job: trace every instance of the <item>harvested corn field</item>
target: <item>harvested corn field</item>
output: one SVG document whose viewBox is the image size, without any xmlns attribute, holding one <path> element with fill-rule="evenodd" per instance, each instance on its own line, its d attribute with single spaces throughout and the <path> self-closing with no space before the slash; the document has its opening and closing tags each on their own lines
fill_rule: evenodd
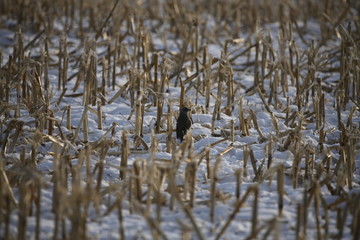
<svg viewBox="0 0 360 240">
<path fill-rule="evenodd" d="M 0 0 L 0 239 L 298 239 L 360 239 L 360 5 L 359 1 L 238 0 L 140 0 L 136 1 L 104 0 Z"/>
</svg>

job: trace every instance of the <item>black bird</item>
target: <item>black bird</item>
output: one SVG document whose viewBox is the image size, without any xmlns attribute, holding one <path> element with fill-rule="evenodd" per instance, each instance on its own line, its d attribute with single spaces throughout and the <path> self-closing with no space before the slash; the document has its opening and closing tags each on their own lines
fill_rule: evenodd
<svg viewBox="0 0 360 240">
<path fill-rule="evenodd" d="M 183 141 L 184 136 L 186 135 L 187 131 L 191 126 L 193 122 L 189 112 L 190 112 L 190 109 L 186 107 L 182 107 L 184 108 L 181 108 L 179 116 L 177 120 L 176 128 L 176 132 L 177 138 Z"/>
</svg>

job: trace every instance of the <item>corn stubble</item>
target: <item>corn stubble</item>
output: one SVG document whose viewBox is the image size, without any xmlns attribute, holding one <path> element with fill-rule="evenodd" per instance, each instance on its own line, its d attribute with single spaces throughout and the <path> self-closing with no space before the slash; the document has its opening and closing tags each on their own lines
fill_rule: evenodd
<svg viewBox="0 0 360 240">
<path fill-rule="evenodd" d="M 27 239 L 28 216 L 36 217 L 35 239 L 41 239 L 41 205 L 42 189 L 53 189 L 52 209 L 54 220 L 53 239 L 89 239 L 87 221 L 90 207 L 94 207 L 100 217 L 100 204 L 107 206 L 107 214 L 117 211 L 119 222 L 119 236 L 124 240 L 127 235 L 123 210 L 126 205 L 132 214 L 143 215 L 154 239 L 171 239 L 161 227 L 163 208 L 180 209 L 188 219 L 188 224 L 178 221 L 185 240 L 195 236 L 203 240 L 206 230 L 191 211 L 198 204 L 205 204 L 197 198 L 196 182 L 203 181 L 210 183 L 208 204 L 210 221 L 215 224 L 212 234 L 215 239 L 221 239 L 242 209 L 252 207 L 251 228 L 247 239 L 280 237 L 279 226 L 286 207 L 286 183 L 290 182 L 294 189 L 303 187 L 303 199 L 295 205 L 297 214 L 295 233 L 296 239 L 307 239 L 308 212 L 314 211 L 317 239 L 342 238 L 348 222 L 353 239 L 360 239 L 360 221 L 359 194 L 346 192 L 354 187 L 355 158 L 359 148 L 359 124 L 352 119 L 359 116 L 360 102 L 359 34 L 360 21 L 353 14 L 350 7 L 360 8 L 357 1 L 272 1 L 229 1 L 229 5 L 216 1 L 188 1 L 189 8 L 177 1 L 118 1 L 103 0 L 99 2 L 66 0 L 57 1 L 41 0 L 36 2 L 20 1 L 21 8 L 13 1 L 1 1 L 0 15 L 15 18 L 19 27 L 0 25 L 15 32 L 12 55 L 5 59 L 0 49 L 0 115 L 1 140 L 0 165 L 0 226 L 4 239 Z M 172 105 L 188 105 L 186 96 L 190 90 L 196 91 L 194 113 L 212 114 L 211 122 L 204 124 L 220 140 L 195 153 L 193 139 L 188 133 L 178 146 L 172 134 L 174 118 L 178 114 Z M 234 174 L 236 188 L 230 196 L 218 190 L 218 172 L 225 155 L 233 149 L 241 149 L 243 156 L 240 167 Z M 103 123 L 103 106 L 113 103 L 120 98 L 129 102 L 131 111 L 128 121 L 135 116 L 133 128 L 117 132 L 117 125 L 107 126 Z M 259 221 L 261 198 L 261 184 L 277 180 L 278 215 L 268 221 Z M 260 97 L 263 111 L 271 116 L 274 131 L 270 137 L 263 133 L 256 113 L 245 99 L 243 95 Z M 120 165 L 110 165 L 118 171 L 120 181 L 105 187 L 101 184 L 108 156 L 117 156 Z M 71 105 L 59 108 L 65 98 L 82 98 L 83 112 L 77 126 L 73 126 Z M 44 153 L 39 150 L 40 146 L 50 142 L 52 151 L 44 154 L 53 159 L 53 170 L 44 176 L 36 168 Z M 258 142 L 264 145 L 264 159 L 256 159 L 252 144 L 236 145 L 236 138 L 254 135 L 259 135 Z M 150 107 L 156 108 L 156 122 L 149 144 L 142 138 L 147 134 L 143 120 Z M 215 209 L 219 201 L 225 202 L 234 199 L 233 210 L 225 221 L 218 222 Z M 320 26 L 320 42 L 310 42 L 305 36 L 308 19 L 316 19 Z M 165 29 L 162 41 L 162 49 L 156 49 L 145 20 L 152 20 L 156 29 Z M 273 151 L 290 151 L 294 157 L 292 166 L 275 165 Z M 96 141 L 89 141 L 90 130 L 88 121 L 90 113 L 98 118 L 97 128 L 107 132 Z M 172 155 L 172 160 L 158 159 L 155 153 L 159 151 L 158 143 L 161 133 L 166 133 L 166 151 Z M 312 145 L 303 139 L 304 129 L 312 123 L 319 137 L 317 145 Z M 279 22 L 279 38 L 258 31 L 263 23 Z M 248 88 L 235 78 L 237 71 L 252 72 L 254 85 Z M 78 48 L 73 51 L 66 35 L 75 30 L 84 52 L 77 55 Z M 329 105 L 336 111 L 338 125 L 330 130 L 326 119 Z M 166 33 L 176 36 L 179 52 L 175 54 L 168 50 Z M 207 42 L 219 44 L 222 50 L 221 58 L 214 58 L 208 51 Z M 179 102 L 166 97 L 168 86 L 181 88 Z M 334 36 L 341 38 L 341 45 L 325 51 L 321 47 Z M 329 233 L 329 211 L 336 211 L 336 234 Z M 150 160 L 138 159 L 131 165 L 127 162 L 131 154 L 150 153 Z M 236 116 L 225 128 L 219 128 L 216 123 L 223 115 Z M 339 79 L 331 84 L 317 75 L 323 73 L 338 73 Z M 212 15 L 216 24 L 210 28 L 199 18 L 205 12 Z M 185 183 L 179 186 L 175 180 L 182 163 L 185 167 Z M 216 156 L 210 154 L 210 149 L 224 142 L 229 146 Z M 10 216 L 18 212 L 17 232 L 10 231 Z M 27 27 L 38 33 L 33 39 L 25 41 L 23 31 Z M 330 204 L 324 200 L 323 187 L 338 199 Z M 50 85 L 49 72 L 58 70 L 58 80 L 54 86 Z M 327 139 L 326 135 L 336 131 L 340 137 L 335 143 Z M 203 161 L 208 172 L 199 180 L 198 170 Z M 30 56 L 25 52 L 36 48 L 41 48 L 41 56 Z M 295 36 L 308 47 L 306 51 L 300 50 L 295 41 Z M 241 39 L 243 31 L 254 34 L 255 38 Z M 66 31 L 60 32 L 53 26 L 60 21 Z M 349 103 L 354 105 L 347 117 L 343 113 Z M 98 56 L 96 47 L 106 46 L 106 51 Z M 53 100 L 53 88 L 61 93 L 59 99 Z M 73 75 L 69 75 L 69 68 L 74 65 L 79 69 Z M 25 122 L 22 117 L 24 112 L 35 120 Z M 161 7 L 166 18 L 161 20 L 157 13 Z M 241 186 L 246 181 L 254 181 L 248 189 Z M 219 35 L 229 37 L 222 46 Z M 128 80 L 120 85 L 116 80 L 120 77 Z M 134 41 L 130 44 L 123 40 L 130 36 Z M 86 37 L 88 32 L 94 33 L 94 38 Z M 152 215 L 152 207 L 156 204 L 156 213 Z M 290 89 L 295 89 L 295 97 L 290 94 Z M 54 45 L 54 37 L 59 39 L 58 45 Z M 278 41 L 278 49 L 274 49 L 274 41 Z M 280 124 L 287 126 L 287 130 L 281 130 Z M 117 92 L 110 99 L 109 91 Z M 69 84 L 70 80 L 75 82 L 71 90 Z M 19 157 L 10 157 L 13 153 L 19 153 Z M 350 18 L 354 24 L 345 24 Z M 102 77 L 96 76 L 102 68 Z M 298 21 L 303 21 L 304 26 L 299 26 Z M 63 119 L 54 117 L 62 114 Z"/>
</svg>

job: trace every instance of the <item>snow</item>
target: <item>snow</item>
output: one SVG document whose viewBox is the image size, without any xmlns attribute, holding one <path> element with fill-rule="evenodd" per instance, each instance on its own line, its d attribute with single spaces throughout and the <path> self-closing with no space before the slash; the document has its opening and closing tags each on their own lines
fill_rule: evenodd
<svg viewBox="0 0 360 240">
<path fill-rule="evenodd" d="M 229 197 L 216 202 L 214 221 L 211 223 L 209 203 L 211 187 L 211 179 L 206 179 L 207 171 L 206 163 L 203 159 L 198 168 L 196 177 L 195 206 L 190 210 L 204 237 L 209 240 L 215 237 L 233 211 L 236 200 L 235 196 L 236 180 L 234 173 L 243 166 L 244 147 L 236 147 L 222 156 L 216 173 L 217 179 L 216 187 L 220 193 Z M 264 226 L 275 218 L 281 239 L 296 239 L 295 232 L 297 222 L 297 204 L 302 202 L 306 190 L 301 182 L 296 190 L 292 186 L 292 181 L 286 174 L 285 185 L 284 206 L 282 215 L 278 217 L 278 197 L 276 176 L 258 183 L 253 182 L 255 175 L 249 158 L 247 168 L 248 176 L 244 176 L 240 199 L 249 187 L 259 184 L 259 198 L 257 222 L 258 226 Z M 113 138 L 118 145 L 110 148 L 110 152 L 120 151 L 121 132 L 126 130 L 132 147 L 135 119 L 134 114 L 129 118 L 132 112 L 129 99 L 120 97 L 112 103 L 102 106 L 103 116 L 103 129 L 99 131 L 97 115 L 88 111 L 89 141 L 94 142 L 103 137 L 107 130 L 115 123 L 116 134 Z M 51 239 L 54 231 L 54 213 L 52 212 L 53 192 L 52 174 L 54 170 L 53 158 L 54 145 L 49 141 L 39 148 L 39 161 L 36 167 L 42 175 L 47 184 L 42 188 L 41 205 L 41 232 L 40 239 Z M 192 117 L 194 123 L 190 131 L 192 136 L 194 152 L 198 153 L 224 138 L 220 129 L 229 127 L 230 121 L 234 120 L 236 127 L 239 123 L 237 106 L 231 116 L 221 114 L 220 120 L 216 120 L 214 133 L 221 136 L 212 135 L 211 130 L 212 113 L 215 102 L 213 97 L 210 102 L 210 113 L 193 112 Z M 119 218 L 117 209 L 107 212 L 115 200 L 115 193 L 104 197 L 97 208 L 91 204 L 86 222 L 87 236 L 91 239 L 120 239 Z M 266 138 L 276 135 L 270 113 L 266 111 L 258 94 L 246 95 L 244 91 L 253 85 L 254 77 L 251 69 L 248 73 L 236 72 L 236 80 L 246 87 L 240 90 L 243 100 L 243 108 L 247 113 L 251 108 L 256 114 L 259 127 Z M 81 96 L 77 98 L 64 96 L 59 105 L 55 104 L 63 90 L 57 90 L 58 68 L 52 67 L 49 72 L 52 96 L 50 109 L 55 111 L 55 117 L 61 124 L 61 128 L 64 133 L 75 133 L 65 127 L 64 108 L 71 106 L 72 116 L 71 121 L 73 127 L 77 127 L 80 123 L 84 109 Z M 156 220 L 156 204 L 152 204 L 147 221 L 144 213 L 133 211 L 128 199 L 124 197 L 122 204 L 122 213 L 126 239 L 153 239 L 152 230 L 149 222 Z M 172 211 L 169 206 L 170 193 L 163 191 L 166 203 L 161 209 L 160 228 L 169 239 L 179 239 L 186 230 L 182 228 L 180 222 L 189 227 L 192 240 L 197 238 L 193 226 L 180 204 L 176 203 Z M 243 136 L 235 128 L 235 141 L 226 140 L 210 148 L 210 166 L 214 165 L 220 153 L 230 146 L 252 146 L 257 168 L 267 156 L 265 149 L 268 142 L 260 142 L 258 132 L 251 126 L 249 136 Z M 244 239 L 251 234 L 253 197 L 249 197 L 221 239 Z M 338 140 L 341 134 L 340 130 L 332 130 L 338 126 L 337 114 L 334 104 L 334 96 L 326 93 L 326 142 L 325 147 L 338 146 Z M 150 159 L 158 159 L 171 163 L 174 155 L 166 152 L 166 134 L 157 134 L 159 153 L 130 153 L 128 166 L 131 170 L 135 160 L 143 160 L 150 166 Z M 125 182 L 119 179 L 119 171 L 115 166 L 120 166 L 120 156 L 106 155 L 101 188 L 104 190 Z M 290 150 L 279 151 L 282 142 L 275 142 L 273 150 L 273 167 L 283 163 L 288 172 L 292 170 L 294 156 Z M 151 136 L 156 120 L 156 107 L 149 107 L 144 113 L 143 140 L 151 147 Z M 14 42 L 14 32 L 0 28 L 0 44 L 4 60 L 8 59 Z M 303 142 L 317 148 L 319 136 L 315 123 L 308 123 L 301 132 Z M 180 96 L 180 88 L 174 86 L 174 81 L 171 81 L 164 99 L 164 113 L 169 103 L 172 110 L 177 111 L 179 103 L 173 104 Z M 307 227 L 307 239 L 316 239 L 317 228 L 314 209 L 310 206 L 308 210 Z M 305 37 L 307 41 L 316 40 L 320 33 L 319 23 L 309 21 Z M 357 152 L 353 187 L 351 191 L 345 187 L 349 194 L 359 194 L 359 176 L 360 156 Z M 35 130 L 34 119 L 24 107 L 19 120 L 30 124 L 23 130 L 29 132 Z M 27 221 L 27 239 L 35 239 L 36 216 L 28 216 Z M 271 111 L 279 120 L 279 130 L 284 131 L 292 128 L 284 124 L 285 113 L 281 109 L 275 110 L 271 105 Z M 107 100 L 111 99 L 128 79 L 118 76 L 116 89 L 107 88 Z M 185 176 L 186 161 L 181 161 L 175 182 L 180 185 L 186 181 Z M 336 211 L 329 209 L 329 232 L 336 234 Z M 72 43 L 69 52 L 78 48 L 76 55 L 81 56 L 80 40 L 69 34 L 68 41 Z M 265 25 L 263 31 L 271 34 L 274 39 L 278 36 L 279 23 Z M 208 53 L 215 57 L 221 57 L 222 47 L 216 44 L 208 44 Z M 326 204 L 334 203 L 338 198 L 334 196 L 325 188 L 320 188 Z M 11 212 L 11 233 L 17 233 L 18 209 Z M 151 32 L 155 49 L 160 49 L 164 47 L 160 36 Z M 169 52 L 180 53 L 175 39 L 169 39 L 167 47 Z M 343 239 L 351 238 L 350 226 L 352 215 L 348 214 Z M 342 120 L 346 122 L 353 104 L 349 103 L 341 113 Z M 90 163 L 93 170 L 99 161 L 99 153 L 92 154 Z M 67 84 L 67 94 L 73 93 L 76 77 Z M 55 52 L 60 38 L 54 35 L 51 52 Z M 79 70 L 73 61 L 70 65 L 68 76 Z M 360 120 L 359 111 L 355 111 L 352 121 L 359 126 Z M 330 84 L 339 77 L 335 72 L 325 81 Z M 27 43 L 35 35 L 31 32 L 23 32 Z M 195 102 L 195 90 L 189 90 L 188 100 Z M 19 159 L 19 147 L 14 152 L 6 156 Z M 130 53 L 133 39 L 129 37 L 125 41 Z M 81 145 L 72 146 L 72 153 L 77 152 L 85 147 Z M 296 95 L 296 89 L 290 86 L 288 98 Z M 32 56 L 39 54 L 40 48 L 26 52 Z M 287 99 L 279 93 L 279 100 L 285 107 Z M 308 48 L 296 37 L 297 44 L 300 49 Z M 72 166 L 77 166 L 80 160 L 76 157 L 70 161 Z M 329 42 L 329 48 L 341 42 L 335 39 Z M 333 162 L 339 158 L 339 154 L 332 150 Z M 96 51 L 100 56 L 106 49 L 99 46 Z M 290 105 L 290 113 L 299 109 L 296 105 Z M 85 168 L 83 169 L 83 186 L 86 190 Z M 205 97 L 200 95 L 199 104 L 205 104 Z M 57 54 L 51 54 L 52 61 L 57 63 Z M 67 219 L 64 224 L 71 230 L 71 222 Z M 82 93 L 84 87 L 82 83 L 76 92 Z M 77 139 L 84 139 L 82 128 Z M 63 30 L 62 24 L 58 23 L 55 27 L 59 30 Z M 98 66 L 98 78 L 101 79 L 101 66 Z M 222 107 L 226 105 L 226 97 L 222 97 Z M 4 232 L 4 227 L 0 224 L 0 237 Z M 145 195 L 147 186 L 145 181 L 142 187 Z M 16 201 L 21 201 L 19 194 L 15 192 Z M 273 40 L 275 49 L 279 47 L 277 41 Z M 212 92 L 216 96 L 217 85 Z M 64 197 L 72 195 L 70 190 Z M 164 188 L 169 184 L 165 179 Z M 266 91 L 270 91 L 269 86 L 265 86 Z M 300 168 L 305 168 L 303 160 Z M 55 136 L 60 133 L 55 129 Z M 343 203 L 337 207 L 345 207 Z M 317 161 L 323 157 L 318 156 Z M 1 131 L 5 130 L 4 124 Z"/>
</svg>

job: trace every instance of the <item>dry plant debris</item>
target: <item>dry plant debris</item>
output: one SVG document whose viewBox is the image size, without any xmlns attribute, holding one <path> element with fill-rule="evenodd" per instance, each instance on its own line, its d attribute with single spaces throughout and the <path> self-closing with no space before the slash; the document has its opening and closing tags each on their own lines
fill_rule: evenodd
<svg viewBox="0 0 360 240">
<path fill-rule="evenodd" d="M 134 1 L 104 0 L 58 0 L 18 1 L 1 0 L 0 8 L 0 239 L 299 239 L 360 239 L 360 30 L 359 1 L 265 0 L 215 0 L 175 1 L 146 0 Z M 182 142 L 176 139 L 176 120 L 183 105 L 191 109 L 193 124 Z"/>
</svg>

